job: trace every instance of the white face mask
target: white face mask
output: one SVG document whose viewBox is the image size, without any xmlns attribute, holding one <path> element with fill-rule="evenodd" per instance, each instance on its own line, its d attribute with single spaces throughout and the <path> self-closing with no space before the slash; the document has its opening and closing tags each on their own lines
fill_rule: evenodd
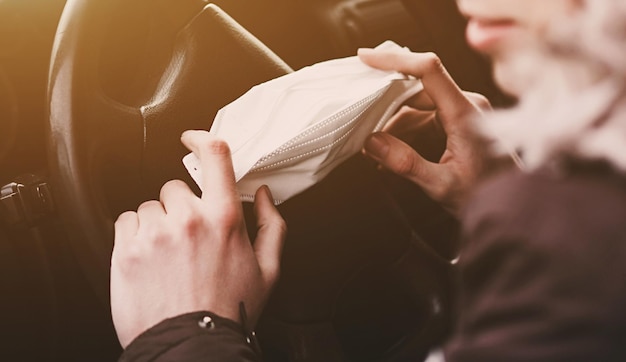
<svg viewBox="0 0 626 362">
<path fill-rule="evenodd" d="M 269 185 L 277 204 L 281 203 L 319 182 L 337 166 L 360 151 L 368 135 L 381 129 L 405 101 L 423 89 L 421 82 L 398 73 L 378 70 L 365 65 L 356 56 L 323 62 L 256 86 L 241 97 L 219 111 L 209 132 L 226 141 L 230 146 L 238 189 L 243 201 L 253 201 L 255 192 L 261 185 Z M 195 155 L 189 154 L 182 160 L 188 171 L 199 186 L 201 178 L 200 164 Z M 385 42 L 378 47 L 401 48 L 393 42 Z"/>
</svg>

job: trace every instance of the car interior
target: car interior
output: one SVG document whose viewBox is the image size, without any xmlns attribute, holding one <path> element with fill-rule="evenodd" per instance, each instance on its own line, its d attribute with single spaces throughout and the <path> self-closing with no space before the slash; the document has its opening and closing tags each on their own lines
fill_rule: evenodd
<svg viewBox="0 0 626 362">
<path fill-rule="evenodd" d="M 416 52 L 436 52 L 461 88 L 485 94 L 496 107 L 512 102 L 495 88 L 486 60 L 469 49 L 464 40 L 465 21 L 452 0 L 104 0 L 0 0 L 0 307 L 2 355 L 13 361 L 113 361 L 121 354 L 109 313 L 108 286 L 114 219 L 123 211 L 136 209 L 142 201 L 157 198 L 160 187 L 170 179 L 182 179 L 199 192 L 180 161 L 187 151 L 180 143 L 180 134 L 186 129 L 209 129 L 217 111 L 253 86 L 317 62 L 355 55 L 359 47 L 373 47 L 389 39 Z M 256 329 L 266 361 L 401 361 L 423 357 L 447 335 L 454 296 L 449 293 L 456 255 L 457 221 L 414 186 L 396 176 L 380 171 L 357 154 L 312 188 L 278 207 L 289 226 L 280 280 Z M 437 161 L 446 139 L 434 128 L 418 135 L 409 143 L 428 158 Z M 249 204 L 243 206 L 247 216 L 253 213 Z"/>
</svg>

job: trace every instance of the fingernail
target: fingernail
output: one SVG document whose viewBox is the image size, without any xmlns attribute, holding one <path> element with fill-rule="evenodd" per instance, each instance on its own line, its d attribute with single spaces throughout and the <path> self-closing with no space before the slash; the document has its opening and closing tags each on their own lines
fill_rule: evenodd
<svg viewBox="0 0 626 362">
<path fill-rule="evenodd" d="M 269 187 L 270 186 L 264 185 L 262 187 L 264 191 L 265 192 L 267 197 L 273 202 L 274 200 L 273 196 Z"/>
<path fill-rule="evenodd" d="M 367 154 L 377 159 L 381 159 L 385 158 L 389 150 L 389 144 L 385 136 L 379 133 L 375 133 L 369 137 L 366 141 L 364 147 Z"/>
<path fill-rule="evenodd" d="M 370 48 L 360 48 L 357 50 L 357 54 L 360 55 L 365 55 L 370 54 L 374 52 L 374 49 Z"/>
</svg>

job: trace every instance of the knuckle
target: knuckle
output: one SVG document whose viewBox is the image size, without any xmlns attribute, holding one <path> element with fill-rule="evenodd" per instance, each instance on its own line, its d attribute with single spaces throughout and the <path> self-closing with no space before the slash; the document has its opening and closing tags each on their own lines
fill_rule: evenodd
<svg viewBox="0 0 626 362">
<path fill-rule="evenodd" d="M 277 216 L 275 221 L 274 222 L 275 226 L 281 237 L 285 237 L 286 236 L 288 231 L 288 227 L 286 222 L 282 217 L 278 216 Z"/>
<path fill-rule="evenodd" d="M 185 186 L 186 185 L 183 181 L 179 180 L 170 180 L 163 185 L 161 189 L 161 194 L 168 192 L 172 190 L 180 189 L 180 188 Z"/>
<path fill-rule="evenodd" d="M 230 149 L 228 145 L 224 140 L 218 139 L 211 139 L 205 144 L 204 148 L 206 152 L 210 154 L 223 155 L 230 154 Z"/>
<path fill-rule="evenodd" d="M 136 213 L 133 211 L 126 211 L 119 215 L 116 220 L 115 223 L 117 225 L 124 222 L 124 220 L 126 220 L 135 217 Z"/>
<path fill-rule="evenodd" d="M 171 240 L 170 234 L 166 229 L 155 224 L 151 224 L 150 226 L 144 229 L 143 234 L 144 241 L 150 244 L 155 245 L 161 245 L 165 244 Z"/>
<path fill-rule="evenodd" d="M 270 225 L 277 230 L 283 232 L 287 230 L 287 225 L 285 221 L 278 211 L 275 209 L 270 212 L 267 212 L 264 216 L 259 218 L 258 221 L 262 224 L 266 224 Z"/>
<path fill-rule="evenodd" d="M 129 246 L 122 249 L 115 247 L 111 259 L 111 267 L 125 273 L 132 271 L 135 267 L 141 264 L 143 254 L 138 246 L 134 243 Z"/>
<path fill-rule="evenodd" d="M 411 176 L 417 173 L 416 160 L 410 152 L 400 152 L 397 158 L 394 169 L 396 173 L 402 176 Z"/>
<path fill-rule="evenodd" d="M 448 187 L 441 182 L 433 186 L 430 191 L 430 196 L 434 199 L 438 201 L 442 201 L 447 195 L 448 191 Z"/>
<path fill-rule="evenodd" d="M 468 97 L 478 108 L 483 109 L 489 109 L 491 108 L 491 104 L 487 97 L 483 95 L 478 93 L 469 92 L 467 93 L 466 93 Z"/>
<path fill-rule="evenodd" d="M 200 213 L 191 211 L 180 216 L 180 220 L 179 220 L 181 231 L 187 236 L 195 235 L 199 233 L 204 229 L 205 225 L 205 219 Z"/>
<path fill-rule="evenodd" d="M 430 191 L 431 196 L 436 200 L 440 201 L 444 201 L 451 197 L 451 195 L 454 191 L 455 182 L 453 178 L 449 174 L 445 174 L 440 178 L 438 182 L 433 185 Z"/>
<path fill-rule="evenodd" d="M 153 200 L 148 200 L 150 201 L 146 201 L 139 205 L 138 210 L 154 207 L 160 207 L 161 205 L 159 201 Z"/>
<path fill-rule="evenodd" d="M 435 71 L 439 72 L 444 71 L 444 67 L 442 62 L 439 56 L 435 53 L 431 52 L 428 52 L 423 54 L 425 64 L 430 71 Z"/>
<path fill-rule="evenodd" d="M 273 220 L 268 220 L 265 224 L 260 227 L 264 229 L 268 232 L 272 236 L 278 244 L 281 244 L 287 236 L 288 230 L 287 223 L 281 218 L 279 217 Z"/>
</svg>

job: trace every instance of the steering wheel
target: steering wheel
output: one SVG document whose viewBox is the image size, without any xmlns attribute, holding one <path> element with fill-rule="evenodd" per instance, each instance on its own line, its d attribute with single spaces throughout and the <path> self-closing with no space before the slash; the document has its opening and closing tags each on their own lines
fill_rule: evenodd
<svg viewBox="0 0 626 362">
<path fill-rule="evenodd" d="M 240 28 L 216 6 L 197 1 L 179 1 L 162 24 L 147 24 L 140 14 L 167 2 L 114 0 L 110 1 L 68 0 L 55 39 L 50 69 L 48 93 L 50 128 L 48 136 L 50 161 L 56 198 L 74 240 L 74 247 L 100 298 L 108 300 L 108 269 L 112 247 L 112 219 L 117 211 L 136 206 L 139 201 L 155 195 L 155 186 L 172 176 L 182 176 L 180 158 L 186 153 L 179 144 L 179 136 L 187 128 L 205 129 L 214 112 L 254 84 L 289 72 L 290 68 L 257 40 Z M 154 45 L 160 45 L 169 58 L 148 51 L 135 54 L 133 58 L 112 59 L 105 53 L 110 42 L 122 41 L 115 28 L 117 21 L 127 24 L 136 23 L 121 36 L 133 36 L 132 32 L 149 32 Z M 120 95 L 107 78 L 125 78 L 127 88 L 132 85 L 128 72 L 139 71 L 139 67 L 150 67 L 140 79 L 147 83 L 146 87 L 133 91 L 135 97 Z M 135 63 L 134 68 L 120 75 L 111 63 L 127 61 Z M 129 45 L 124 44 L 118 52 L 128 50 Z M 130 6 L 132 17 L 125 13 Z M 231 77 L 242 72 L 247 76 Z M 160 29 L 142 29 L 156 26 Z"/>
<path fill-rule="evenodd" d="M 122 211 L 136 208 L 141 201 L 157 197 L 160 186 L 169 179 L 180 178 L 193 185 L 180 160 L 186 152 L 178 138 L 185 129 L 207 129 L 217 110 L 254 85 L 292 71 L 289 66 L 218 7 L 199 0 L 68 0 L 55 38 L 48 82 L 49 133 L 48 138 L 50 173 L 55 200 L 68 232 L 71 244 L 85 274 L 104 306 L 108 306 L 109 270 L 113 236 L 113 219 Z M 259 336 L 269 361 L 401 360 L 407 356 L 422 355 L 446 330 L 450 300 L 446 287 L 451 271 L 450 263 L 419 238 L 417 226 L 407 220 L 406 211 L 392 190 L 397 180 L 389 181 L 364 160 L 357 157 L 343 165 L 317 186 L 280 206 L 280 210 L 291 228 L 283 258 L 282 277 L 259 325 Z"/>
</svg>

